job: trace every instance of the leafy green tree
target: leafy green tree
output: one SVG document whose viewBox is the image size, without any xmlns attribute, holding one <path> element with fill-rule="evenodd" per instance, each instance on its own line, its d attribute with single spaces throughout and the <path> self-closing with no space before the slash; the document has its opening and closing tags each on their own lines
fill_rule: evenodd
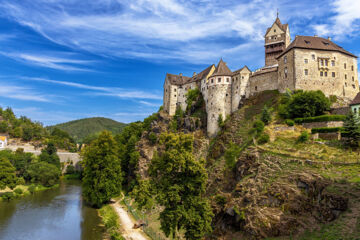
<svg viewBox="0 0 360 240">
<path fill-rule="evenodd" d="M 49 187 L 54 185 L 58 183 L 61 172 L 59 168 L 52 164 L 50 164 L 46 162 L 37 162 L 29 165 L 29 166 L 26 170 L 25 174 L 24 174 L 26 179 L 31 181 L 33 183 L 39 183 L 45 186 Z"/>
<path fill-rule="evenodd" d="M 52 164 L 60 168 L 60 159 L 58 155 L 57 154 L 57 150 L 54 144 L 55 143 L 49 142 L 46 147 L 46 148 L 43 149 L 41 154 L 39 156 L 39 160 L 43 162 L 48 162 L 46 163 Z"/>
<path fill-rule="evenodd" d="M 318 90 L 319 91 L 299 91 L 293 94 L 286 108 L 290 118 L 298 118 L 318 116 L 324 114 L 324 112 L 329 110 L 331 105 L 330 100 L 326 97 L 322 91 Z"/>
<path fill-rule="evenodd" d="M 351 111 L 350 111 L 347 116 L 344 122 L 344 129 L 343 131 L 348 140 L 348 144 L 352 146 L 358 146 L 360 138 L 360 122 L 358 117 Z"/>
<path fill-rule="evenodd" d="M 271 116 L 269 108 L 265 105 L 262 111 L 261 116 L 261 120 L 265 123 L 263 124 L 267 125 L 269 124 L 271 120 Z"/>
<path fill-rule="evenodd" d="M 16 169 L 14 168 L 8 159 L 2 156 L 1 158 L 0 156 L 0 190 L 5 189 L 8 185 L 12 190 L 16 185 L 17 180 L 15 172 Z"/>
<path fill-rule="evenodd" d="M 118 148 L 116 142 L 110 132 L 105 131 L 100 134 L 99 138 L 94 141 L 84 149 L 83 156 L 84 171 L 83 174 L 83 193 L 84 199 L 92 205 L 98 207 L 107 202 L 113 197 L 119 195 L 121 188 L 122 177 L 121 164 L 118 155 Z"/>
<path fill-rule="evenodd" d="M 181 229 L 184 230 L 186 239 L 200 239 L 207 233 L 211 231 L 211 223 L 213 214 L 208 201 L 203 197 L 207 180 L 207 174 L 204 166 L 204 162 L 195 159 L 192 153 L 193 149 L 193 135 L 167 133 L 160 136 L 160 144 L 165 145 L 165 151 L 159 156 L 155 155 L 150 165 L 149 172 L 154 187 L 156 192 L 156 201 L 165 208 L 160 214 L 161 229 L 163 230 L 166 236 L 176 236 Z"/>
<path fill-rule="evenodd" d="M 8 123 L 5 121 L 1 121 L 0 124 L 0 133 L 4 133 L 8 132 L 9 128 Z"/>
<path fill-rule="evenodd" d="M 24 149 L 20 148 L 17 149 L 17 150 L 10 155 L 10 160 L 13 165 L 16 169 L 18 177 L 19 176 L 23 176 L 24 173 L 26 168 L 27 168 L 34 158 L 35 157 L 32 153 L 28 153 L 24 152 Z"/>
<path fill-rule="evenodd" d="M 139 183 L 136 185 L 131 193 L 131 194 L 135 200 L 140 209 L 144 208 L 146 209 L 150 209 L 154 204 L 154 200 L 153 195 L 154 197 L 154 191 L 152 186 L 150 180 L 139 180 Z"/>
</svg>

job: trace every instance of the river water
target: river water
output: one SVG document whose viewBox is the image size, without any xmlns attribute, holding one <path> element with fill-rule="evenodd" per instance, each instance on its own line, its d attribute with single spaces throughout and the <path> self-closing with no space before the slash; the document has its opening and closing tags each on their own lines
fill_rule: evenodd
<svg viewBox="0 0 360 240">
<path fill-rule="evenodd" d="M 99 226 L 101 221 L 95 209 L 87 207 L 83 202 L 81 196 L 81 184 L 76 181 L 67 181 L 61 183 L 58 188 L 38 192 L 32 195 L 13 200 L 8 203 L 4 202 L 0 202 L 0 240 L 102 240 L 103 228 Z"/>
</svg>

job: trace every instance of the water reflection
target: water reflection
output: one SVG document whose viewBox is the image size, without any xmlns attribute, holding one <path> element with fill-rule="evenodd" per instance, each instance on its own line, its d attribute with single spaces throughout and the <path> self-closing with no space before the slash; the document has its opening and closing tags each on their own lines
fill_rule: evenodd
<svg viewBox="0 0 360 240">
<path fill-rule="evenodd" d="M 12 201 L 8 203 L 4 202 L 0 203 L 0 239 L 5 240 L 9 239 L 14 240 L 84 240 L 98 240 L 102 238 L 102 230 L 99 226 L 100 220 L 95 209 L 90 208 L 82 204 L 81 193 L 81 186 L 79 182 L 63 183 L 58 188 L 36 193 L 36 194 Z"/>
</svg>

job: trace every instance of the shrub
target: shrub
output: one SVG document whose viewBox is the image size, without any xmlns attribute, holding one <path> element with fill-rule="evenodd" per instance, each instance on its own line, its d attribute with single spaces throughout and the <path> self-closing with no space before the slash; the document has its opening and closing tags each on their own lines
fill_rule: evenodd
<svg viewBox="0 0 360 240">
<path fill-rule="evenodd" d="M 264 133 L 262 134 L 261 134 L 257 141 L 259 145 L 260 144 L 264 144 L 268 142 L 269 142 L 270 138 L 270 136 L 268 134 Z"/>
<path fill-rule="evenodd" d="M 148 136 L 148 139 L 151 143 L 152 144 L 154 145 L 157 141 L 157 137 L 155 133 L 151 132 Z"/>
<path fill-rule="evenodd" d="M 271 120 L 271 116 L 269 108 L 265 105 L 262 111 L 261 116 L 261 120 L 265 123 L 263 124 L 268 125 Z"/>
<path fill-rule="evenodd" d="M 12 200 L 15 196 L 13 192 L 7 192 L 2 195 L 1 196 L 4 201 L 8 201 Z"/>
<path fill-rule="evenodd" d="M 24 192 L 23 191 L 21 188 L 16 188 L 14 191 L 15 194 L 20 195 Z"/>
<path fill-rule="evenodd" d="M 324 112 L 330 109 L 330 100 L 326 97 L 322 91 L 298 91 L 292 95 L 289 102 L 286 107 L 288 113 L 290 118 L 298 118 L 318 116 L 324 114 Z"/>
<path fill-rule="evenodd" d="M 288 126 L 294 126 L 295 124 L 295 122 L 294 121 L 290 119 L 286 119 L 285 122 Z"/>
<path fill-rule="evenodd" d="M 263 122 L 260 120 L 256 120 L 253 125 L 253 128 L 257 134 L 261 134 L 263 131 L 265 126 L 264 122 Z"/>
<path fill-rule="evenodd" d="M 233 169 L 234 169 L 236 165 L 236 161 L 239 156 L 240 152 L 240 147 L 237 145 L 231 142 L 230 143 L 230 144 L 226 150 L 224 154 L 226 165 L 228 168 Z"/>
<path fill-rule="evenodd" d="M 346 116 L 344 115 L 322 115 L 320 116 L 313 117 L 299 118 L 295 118 L 294 120 L 297 124 L 306 123 L 317 122 L 334 121 L 344 121 L 346 120 Z"/>
<path fill-rule="evenodd" d="M 302 131 L 300 136 L 299 137 L 297 141 L 301 143 L 303 143 L 307 141 L 308 141 L 309 137 L 309 135 L 307 131 Z"/>
<path fill-rule="evenodd" d="M 36 185 L 33 184 L 28 187 L 28 191 L 32 194 L 36 191 Z"/>
<path fill-rule="evenodd" d="M 325 128 L 315 128 L 311 129 L 311 133 L 313 134 L 318 133 L 328 133 L 339 132 L 343 130 L 343 128 L 341 127 L 335 127 L 329 128 L 323 127 Z"/>
</svg>

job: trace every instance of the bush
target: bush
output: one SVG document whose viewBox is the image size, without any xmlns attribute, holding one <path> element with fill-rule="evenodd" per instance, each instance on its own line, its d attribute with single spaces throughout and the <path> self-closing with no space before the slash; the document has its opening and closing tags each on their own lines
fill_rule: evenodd
<svg viewBox="0 0 360 240">
<path fill-rule="evenodd" d="M 241 148 L 237 145 L 231 142 L 230 143 L 230 144 L 226 150 L 224 154 L 225 162 L 226 162 L 226 166 L 231 169 L 234 169 L 236 165 L 236 161 L 239 156 Z"/>
<path fill-rule="evenodd" d="M 61 172 L 55 165 L 44 162 L 39 162 L 37 163 L 30 164 L 30 165 L 26 171 L 26 175 L 28 179 L 30 179 L 32 183 L 39 183 L 47 187 L 52 186 L 58 183 Z"/>
<path fill-rule="evenodd" d="M 157 137 L 155 133 L 151 132 L 148 136 L 148 140 L 152 143 L 150 144 L 154 144 L 152 145 L 156 144 L 157 140 Z"/>
<path fill-rule="evenodd" d="M 302 131 L 300 136 L 299 137 L 297 141 L 301 143 L 303 143 L 307 141 L 308 141 L 309 137 L 309 135 L 307 131 Z"/>
<path fill-rule="evenodd" d="M 265 105 L 262 111 L 261 116 L 261 120 L 265 123 L 263 124 L 267 125 L 269 124 L 271 120 L 271 116 L 269 108 Z"/>
<path fill-rule="evenodd" d="M 261 135 L 260 136 L 257 141 L 259 145 L 260 144 L 264 144 L 268 142 L 269 142 L 270 138 L 270 136 L 268 134 L 264 133 Z"/>
<path fill-rule="evenodd" d="M 1 196 L 4 201 L 9 201 L 13 199 L 14 199 L 15 196 L 13 192 L 7 192 L 2 195 Z"/>
<path fill-rule="evenodd" d="M 253 129 L 255 130 L 257 134 L 261 134 L 263 131 L 265 126 L 264 122 L 263 122 L 260 120 L 256 120 L 253 125 Z"/>
<path fill-rule="evenodd" d="M 288 126 L 294 126 L 295 124 L 295 122 L 294 121 L 290 119 L 286 119 L 285 122 Z"/>
<path fill-rule="evenodd" d="M 341 127 L 335 127 L 329 128 L 323 127 L 325 128 L 315 128 L 311 129 L 311 133 L 313 134 L 318 133 L 330 133 L 339 132 L 343 130 L 343 128 Z"/>
<path fill-rule="evenodd" d="M 32 194 L 36 191 L 36 185 L 33 184 L 28 187 L 28 191 Z"/>
<path fill-rule="evenodd" d="M 326 97 L 322 91 L 299 91 L 294 93 L 291 97 L 289 101 L 286 105 L 286 109 L 288 113 L 289 118 L 297 118 L 312 117 L 322 115 L 326 111 L 330 110 L 330 100 Z"/>
<path fill-rule="evenodd" d="M 16 188 L 14 191 L 15 194 L 20 195 L 24 192 L 23 191 L 21 188 Z"/>
<path fill-rule="evenodd" d="M 306 123 L 317 122 L 334 121 L 344 121 L 346 120 L 346 116 L 344 115 L 320 115 L 322 116 L 313 117 L 299 118 L 295 118 L 294 120 L 297 124 Z"/>
</svg>

